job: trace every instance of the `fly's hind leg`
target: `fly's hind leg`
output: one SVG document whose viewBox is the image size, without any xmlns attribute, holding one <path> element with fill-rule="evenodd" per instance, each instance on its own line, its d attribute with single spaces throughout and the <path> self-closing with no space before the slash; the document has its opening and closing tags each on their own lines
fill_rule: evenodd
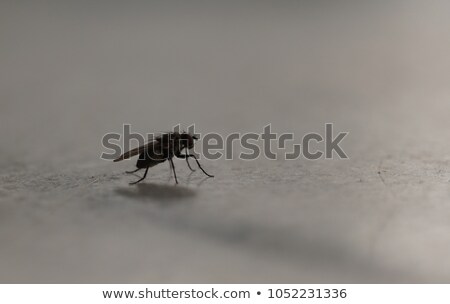
<svg viewBox="0 0 450 304">
<path fill-rule="evenodd" d="M 125 173 L 129 174 L 133 174 L 141 170 L 142 169 L 144 168 L 139 168 L 133 171 L 125 171 Z"/>
<path fill-rule="evenodd" d="M 146 178 L 149 168 L 150 167 L 147 167 L 143 177 L 137 181 L 135 182 L 129 183 L 130 185 L 134 185 L 140 182 Z"/>
</svg>

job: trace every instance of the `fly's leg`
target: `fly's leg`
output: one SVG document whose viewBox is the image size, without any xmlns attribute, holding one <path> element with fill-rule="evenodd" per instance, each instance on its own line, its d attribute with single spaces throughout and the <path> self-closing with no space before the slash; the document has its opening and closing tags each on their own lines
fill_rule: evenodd
<svg viewBox="0 0 450 304">
<path fill-rule="evenodd" d="M 125 173 L 130 174 L 132 174 L 137 172 L 142 169 L 144 168 L 139 168 L 133 171 L 125 171 Z"/>
<path fill-rule="evenodd" d="M 147 167 L 143 177 L 137 181 L 135 182 L 129 183 L 130 185 L 134 185 L 140 182 L 146 178 L 149 168 L 150 167 Z"/>
<path fill-rule="evenodd" d="M 197 163 L 198 167 L 202 170 L 203 173 L 209 177 L 214 177 L 214 176 L 209 174 L 203 169 L 198 160 L 195 156 L 196 155 L 192 155 L 192 154 L 188 156 L 194 158 Z"/>
<path fill-rule="evenodd" d="M 190 157 L 194 158 L 197 163 L 198 167 L 202 170 L 203 173 L 209 177 L 214 177 L 214 176 L 209 174 L 203 169 L 195 155 L 191 154 L 187 154 L 185 155 L 177 155 L 178 158 L 182 158 L 183 160 L 183 158 L 188 159 L 186 158 Z"/>
<path fill-rule="evenodd" d="M 174 175 L 174 176 L 176 183 L 177 185 L 178 183 L 177 177 L 176 173 L 175 168 L 173 161 L 172 157 L 171 159 L 170 157 L 169 161 L 171 165 Z"/>
<path fill-rule="evenodd" d="M 188 159 L 189 157 L 188 152 L 187 154 L 187 149 L 186 152 L 185 156 L 186 162 L 189 168 L 192 172 L 195 172 L 196 170 L 192 168 L 190 164 Z"/>
</svg>

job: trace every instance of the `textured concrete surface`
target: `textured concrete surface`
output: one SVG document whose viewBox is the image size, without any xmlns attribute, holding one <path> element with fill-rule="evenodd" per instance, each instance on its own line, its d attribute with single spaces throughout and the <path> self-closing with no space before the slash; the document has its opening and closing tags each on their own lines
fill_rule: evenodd
<svg viewBox="0 0 450 304">
<path fill-rule="evenodd" d="M 80 1 L 70 3 L 42 1 L 0 1 L 0 282 L 49 283 L 142 282 L 165 283 L 350 282 L 450 282 L 450 181 L 449 89 L 450 66 L 450 8 L 447 1 L 390 1 L 363 4 L 359 1 L 312 1 L 172 3 Z M 99 159 L 102 136 L 108 132 L 120 132 L 123 123 L 130 123 L 134 132 L 166 131 L 174 125 L 195 123 L 199 132 L 259 132 L 269 122 L 276 132 L 293 132 L 298 140 L 308 132 L 322 132 L 327 122 L 334 123 L 336 130 L 351 132 L 342 144 L 350 160 L 289 161 L 260 159 L 250 162 L 235 160 L 203 161 L 204 167 L 217 177 L 205 180 L 200 172 L 191 174 L 181 159 L 176 162 L 180 185 L 174 187 L 167 163 L 152 169 L 145 183 L 131 188 L 128 183 L 136 178 L 123 174 L 134 166 L 134 161 L 114 164 Z"/>
</svg>

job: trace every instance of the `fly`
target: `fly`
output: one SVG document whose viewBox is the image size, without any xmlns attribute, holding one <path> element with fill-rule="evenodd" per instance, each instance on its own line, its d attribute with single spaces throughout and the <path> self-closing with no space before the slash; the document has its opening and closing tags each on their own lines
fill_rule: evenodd
<svg viewBox="0 0 450 304">
<path fill-rule="evenodd" d="M 199 168 L 201 169 L 203 173 L 209 177 L 215 177 L 209 174 L 203 169 L 195 155 L 189 154 L 188 150 L 194 148 L 194 140 L 198 140 L 197 136 L 182 132 L 184 133 L 174 132 L 169 132 L 156 137 L 156 138 L 148 143 L 125 153 L 113 161 L 116 162 L 133 157 L 139 154 L 139 158 L 136 164 L 137 169 L 133 171 L 125 171 L 129 174 L 135 173 L 145 168 L 145 172 L 142 178 L 134 182 L 130 183 L 131 186 L 142 181 L 146 178 L 149 168 L 166 161 L 169 161 L 172 172 L 173 171 L 176 183 L 178 184 L 178 182 L 173 161 L 173 157 L 185 159 L 190 170 L 195 171 L 191 166 L 188 159 L 191 158 L 195 159 Z M 184 154 L 181 153 L 184 149 Z"/>
</svg>

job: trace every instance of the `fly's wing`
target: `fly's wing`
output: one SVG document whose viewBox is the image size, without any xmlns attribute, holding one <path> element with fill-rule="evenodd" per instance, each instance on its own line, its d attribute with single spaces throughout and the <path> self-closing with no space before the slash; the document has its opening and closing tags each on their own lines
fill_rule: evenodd
<svg viewBox="0 0 450 304">
<path fill-rule="evenodd" d="M 131 150 L 123 154 L 118 158 L 113 161 L 116 162 L 126 159 L 127 159 L 140 154 L 145 151 L 153 150 L 153 148 L 152 148 L 155 143 L 157 143 L 156 141 L 152 141 L 148 143 L 137 148 Z"/>
</svg>

